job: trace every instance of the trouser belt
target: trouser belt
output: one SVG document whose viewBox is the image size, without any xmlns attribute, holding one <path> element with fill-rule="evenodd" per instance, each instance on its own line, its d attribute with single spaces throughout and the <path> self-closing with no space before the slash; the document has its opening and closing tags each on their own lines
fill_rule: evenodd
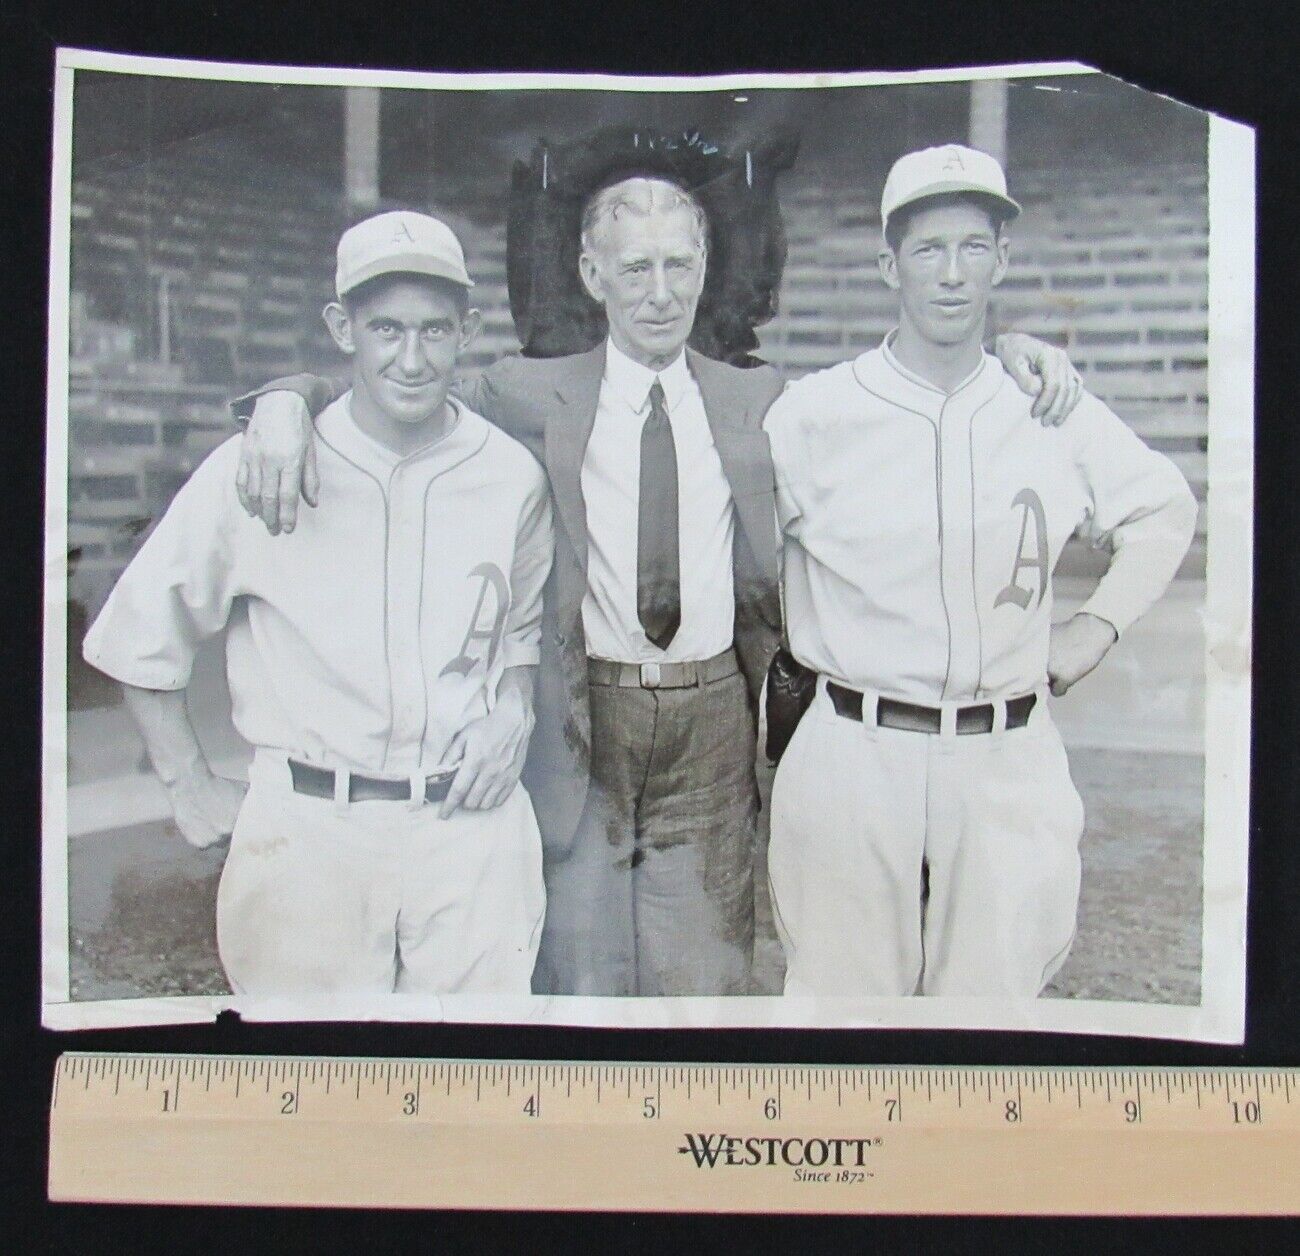
<svg viewBox="0 0 1300 1256">
<path fill-rule="evenodd" d="M 1006 711 L 1006 726 L 1008 730 L 1025 727 L 1037 702 L 1037 694 L 1029 693 L 1018 697 L 956 708 L 954 730 L 959 735 L 990 733 L 995 728 L 996 703 L 1004 703 Z M 942 727 L 942 713 L 940 709 L 879 696 L 874 698 L 875 710 L 866 712 L 866 722 L 882 727 L 938 735 Z M 864 694 L 827 680 L 826 689 L 838 715 L 860 722 L 864 722 Z"/>
<path fill-rule="evenodd" d="M 651 689 L 697 687 L 737 674 L 740 669 L 734 647 L 703 661 L 623 663 L 597 658 L 588 658 L 588 679 L 591 684 L 615 687 L 637 687 Z"/>
<path fill-rule="evenodd" d="M 379 801 L 410 801 L 412 797 L 412 784 L 410 779 L 375 778 L 353 773 L 348 778 L 348 802 Z M 336 774 L 333 770 L 313 766 L 289 759 L 288 763 L 295 792 L 314 797 L 330 799 L 335 798 Z M 430 803 L 442 801 L 448 795 L 454 774 L 426 778 L 424 800 Z"/>
</svg>

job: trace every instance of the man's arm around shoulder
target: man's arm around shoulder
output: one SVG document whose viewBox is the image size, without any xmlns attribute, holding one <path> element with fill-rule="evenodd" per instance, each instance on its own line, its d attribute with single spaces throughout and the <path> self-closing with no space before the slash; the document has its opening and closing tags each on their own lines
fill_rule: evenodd
<svg viewBox="0 0 1300 1256">
<path fill-rule="evenodd" d="M 462 386 L 457 393 L 471 409 L 508 435 L 526 446 L 536 457 L 541 458 L 546 408 L 554 398 L 550 359 L 527 359 L 518 354 L 511 354 L 499 359 L 475 379 Z"/>
<path fill-rule="evenodd" d="M 299 495 L 311 506 L 319 505 L 319 487 L 313 418 L 347 390 L 345 384 L 323 377 L 303 374 L 275 380 L 231 403 L 237 419 L 247 419 L 235 482 L 240 505 L 252 517 L 261 519 L 272 536 L 295 530 Z"/>
</svg>

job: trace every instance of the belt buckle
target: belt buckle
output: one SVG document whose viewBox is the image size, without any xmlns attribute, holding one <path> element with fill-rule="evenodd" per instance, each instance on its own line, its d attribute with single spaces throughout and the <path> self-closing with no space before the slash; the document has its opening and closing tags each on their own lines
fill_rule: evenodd
<svg viewBox="0 0 1300 1256">
<path fill-rule="evenodd" d="M 660 663 L 655 661 L 640 663 L 640 683 L 642 688 L 654 689 L 660 686 L 662 677 Z"/>
</svg>

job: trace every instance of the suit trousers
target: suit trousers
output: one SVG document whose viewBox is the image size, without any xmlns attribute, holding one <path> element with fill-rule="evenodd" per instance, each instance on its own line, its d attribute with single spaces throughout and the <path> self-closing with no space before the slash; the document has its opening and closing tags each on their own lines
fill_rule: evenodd
<svg viewBox="0 0 1300 1256">
<path fill-rule="evenodd" d="M 753 867 L 758 800 L 754 772 L 756 736 L 743 675 L 737 674 L 699 686 L 673 690 L 590 686 L 592 741 L 591 777 L 587 801 L 569 854 L 546 865 L 548 909 L 533 986 L 539 993 L 648 996 L 748 994 L 754 931 Z"/>
</svg>

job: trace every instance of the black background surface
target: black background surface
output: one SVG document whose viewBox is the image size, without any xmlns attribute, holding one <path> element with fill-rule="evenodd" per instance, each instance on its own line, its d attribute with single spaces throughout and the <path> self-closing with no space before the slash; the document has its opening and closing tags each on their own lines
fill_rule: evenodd
<svg viewBox="0 0 1300 1256">
<path fill-rule="evenodd" d="M 4 817 L 0 951 L 5 966 L 0 1041 L 7 1048 L 0 1084 L 6 1223 L 0 1242 L 14 1252 L 662 1251 L 982 1251 L 1005 1244 L 1042 1249 L 1272 1250 L 1283 1244 L 1285 1222 L 976 1221 L 552 1215 L 52 1206 L 45 1201 L 46 1122 L 53 1063 L 62 1050 L 779 1062 L 1300 1065 L 1300 844 L 1296 836 L 1297 687 L 1292 652 L 1297 604 L 1296 384 L 1297 184 L 1295 37 L 1287 6 L 1243 3 L 946 4 L 900 0 L 879 6 L 632 6 L 476 6 L 386 2 L 285 4 L 116 0 L 108 4 L 10 3 L 0 16 L 4 106 L 0 121 L 0 167 L 4 172 L 4 411 L 0 418 L 0 505 L 4 509 L 5 618 L 0 650 L 8 734 L 0 760 L 0 816 Z M 547 69 L 647 73 L 924 68 L 1074 59 L 1258 127 L 1260 196 L 1253 782 L 1247 1042 L 1243 1048 L 1030 1034 L 790 1031 L 649 1032 L 425 1026 L 245 1026 L 226 1016 L 215 1027 L 52 1033 L 39 1029 L 39 734 L 45 337 L 53 58 L 58 45 L 167 56 L 288 64 L 435 69 Z"/>
</svg>

